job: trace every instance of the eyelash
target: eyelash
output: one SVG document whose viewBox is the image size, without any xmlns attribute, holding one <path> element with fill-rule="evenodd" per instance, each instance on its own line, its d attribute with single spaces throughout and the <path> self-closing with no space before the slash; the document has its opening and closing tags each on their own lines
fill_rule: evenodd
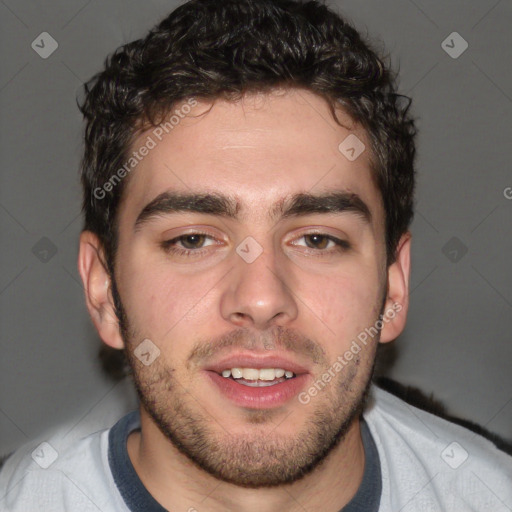
<svg viewBox="0 0 512 512">
<path fill-rule="evenodd" d="M 175 244 L 188 237 L 193 236 L 204 236 L 214 240 L 214 237 L 207 233 L 201 232 L 193 232 L 162 242 L 161 246 L 166 253 L 189 257 L 195 257 L 203 255 L 203 253 L 208 252 L 208 248 L 188 249 L 181 249 L 176 247 Z M 335 243 L 337 247 L 328 250 L 322 249 L 306 248 L 308 254 L 314 257 L 321 256 L 335 252 L 343 252 L 348 250 L 352 247 L 349 242 L 327 234 L 319 232 L 313 232 L 311 233 L 303 234 L 299 239 L 309 236 L 317 235 Z"/>
</svg>

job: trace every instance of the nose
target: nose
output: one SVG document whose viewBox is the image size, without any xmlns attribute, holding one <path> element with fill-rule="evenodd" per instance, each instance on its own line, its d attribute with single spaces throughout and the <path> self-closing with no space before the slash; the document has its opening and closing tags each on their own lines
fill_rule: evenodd
<svg viewBox="0 0 512 512">
<path fill-rule="evenodd" d="M 298 306 L 292 291 L 286 282 L 290 280 L 286 273 L 285 265 L 282 261 L 282 268 L 277 265 L 274 250 L 265 250 L 253 261 L 249 263 L 237 254 L 234 255 L 234 270 L 229 272 L 227 285 L 221 299 L 221 313 L 224 319 L 240 327 L 251 327 L 264 330 L 275 325 L 283 326 L 295 319 L 298 313 Z"/>
</svg>

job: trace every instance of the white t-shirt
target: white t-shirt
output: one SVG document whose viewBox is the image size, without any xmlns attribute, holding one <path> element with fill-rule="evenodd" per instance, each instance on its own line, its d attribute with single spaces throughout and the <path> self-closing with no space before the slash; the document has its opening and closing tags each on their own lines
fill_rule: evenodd
<svg viewBox="0 0 512 512">
<path fill-rule="evenodd" d="M 407 404 L 389 393 L 373 386 L 363 417 L 363 438 L 367 462 L 362 487 L 352 502 L 342 511 L 389 512 L 512 512 L 512 457 L 498 450 L 491 442 L 472 432 Z M 123 495 L 129 503 L 138 488 L 137 502 L 150 504 L 137 510 L 152 511 L 163 510 L 143 487 L 127 457 L 125 442 L 128 433 L 140 425 L 137 412 L 123 417 L 112 429 L 102 430 L 63 446 L 56 435 L 43 444 L 31 443 L 18 450 L 7 460 L 0 474 L 0 511 L 4 512 L 127 512 L 138 509 L 128 507 Z M 374 501 L 375 505 L 372 511 L 360 506 L 363 495 Z M 118 486 L 120 470 L 131 484 L 122 483 Z M 371 486 L 373 495 L 367 493 Z"/>
</svg>

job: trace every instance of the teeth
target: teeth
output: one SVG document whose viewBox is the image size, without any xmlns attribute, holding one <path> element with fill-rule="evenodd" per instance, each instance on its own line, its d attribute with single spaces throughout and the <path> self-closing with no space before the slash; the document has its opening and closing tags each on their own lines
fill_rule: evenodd
<svg viewBox="0 0 512 512">
<path fill-rule="evenodd" d="M 241 380 L 237 382 L 239 383 L 249 387 L 267 387 L 272 386 L 279 383 L 279 381 L 270 381 L 272 382 L 258 380 L 256 381 L 251 381 Z"/>
<path fill-rule="evenodd" d="M 261 369 L 249 368 L 233 368 L 229 369 L 222 370 L 222 376 L 226 378 L 232 377 L 235 379 L 239 379 L 243 378 L 244 380 L 255 381 L 259 380 L 264 381 L 272 381 L 283 377 L 290 378 L 294 376 L 293 372 L 279 368 L 265 368 Z"/>
<path fill-rule="evenodd" d="M 242 369 L 238 368 L 232 368 L 231 371 L 232 377 L 235 378 L 242 378 L 243 374 L 242 373 Z"/>
<path fill-rule="evenodd" d="M 262 369 L 258 371 L 258 376 L 256 377 L 260 380 L 267 381 L 271 381 L 275 379 L 276 378 L 276 374 L 275 369 Z M 246 378 L 245 375 L 246 370 L 244 370 L 244 378 Z"/>
<path fill-rule="evenodd" d="M 257 380 L 259 379 L 260 371 L 257 369 L 246 368 L 242 369 L 242 377 L 246 380 Z"/>
</svg>

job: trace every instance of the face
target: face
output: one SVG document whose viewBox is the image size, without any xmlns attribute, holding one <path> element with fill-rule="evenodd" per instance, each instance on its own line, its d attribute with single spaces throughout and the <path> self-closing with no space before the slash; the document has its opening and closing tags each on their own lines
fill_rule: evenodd
<svg viewBox="0 0 512 512">
<path fill-rule="evenodd" d="M 119 212 L 119 246 L 115 264 L 115 282 L 124 316 L 120 332 L 132 366 L 136 386 L 146 414 L 169 441 L 198 466 L 221 480 L 248 487 L 273 486 L 295 481 L 314 469 L 339 443 L 359 413 L 371 375 L 379 332 L 340 368 L 336 365 L 364 329 L 375 325 L 388 300 L 383 204 L 371 176 L 368 148 L 356 159 L 348 159 L 337 147 L 351 133 L 369 148 L 365 132 L 340 111 L 339 118 L 347 129 L 335 123 L 324 100 L 307 91 L 288 91 L 263 95 L 251 95 L 238 102 L 199 103 L 168 133 L 151 129 L 140 135 L 131 148 L 135 151 L 152 140 L 155 144 L 130 175 Z M 99 331 L 105 341 L 115 346 L 114 336 Z M 316 382 L 324 382 L 315 393 L 307 393 Z"/>
</svg>

